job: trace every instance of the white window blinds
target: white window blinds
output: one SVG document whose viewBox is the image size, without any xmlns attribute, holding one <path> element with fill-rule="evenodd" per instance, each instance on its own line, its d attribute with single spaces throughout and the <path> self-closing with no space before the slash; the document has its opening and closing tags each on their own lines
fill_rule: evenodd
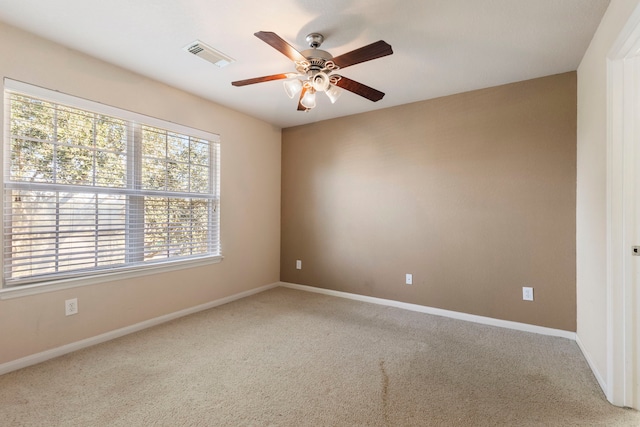
<svg viewBox="0 0 640 427">
<path fill-rule="evenodd" d="M 5 81 L 5 129 L 4 194 L 3 270 L 5 287 L 56 279 L 196 258 L 220 255 L 219 222 L 219 138 L 215 135 L 15 82 Z"/>
</svg>

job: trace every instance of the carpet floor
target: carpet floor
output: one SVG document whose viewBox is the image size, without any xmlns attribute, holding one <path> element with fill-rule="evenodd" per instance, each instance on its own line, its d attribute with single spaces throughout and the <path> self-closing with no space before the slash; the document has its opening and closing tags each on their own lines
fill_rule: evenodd
<svg viewBox="0 0 640 427">
<path fill-rule="evenodd" d="M 0 376 L 0 426 L 468 426 L 640 426 L 640 412 L 609 405 L 576 344 L 571 340 L 493 327 L 286 288 L 275 289 L 176 320 L 36 365 Z"/>
</svg>

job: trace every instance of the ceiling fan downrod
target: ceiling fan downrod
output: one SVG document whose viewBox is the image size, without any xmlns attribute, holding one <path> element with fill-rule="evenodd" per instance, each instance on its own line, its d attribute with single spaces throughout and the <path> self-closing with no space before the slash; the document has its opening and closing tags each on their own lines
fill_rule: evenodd
<svg viewBox="0 0 640 427">
<path fill-rule="evenodd" d="M 322 42 L 324 41 L 324 37 L 322 34 L 316 33 L 312 33 L 306 36 L 306 40 L 311 49 L 315 49 L 321 46 Z"/>
</svg>

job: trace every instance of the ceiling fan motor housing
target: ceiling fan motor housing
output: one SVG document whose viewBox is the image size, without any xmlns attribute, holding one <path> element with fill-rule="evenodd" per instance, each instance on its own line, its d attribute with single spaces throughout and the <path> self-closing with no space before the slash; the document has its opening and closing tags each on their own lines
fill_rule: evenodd
<svg viewBox="0 0 640 427">
<path fill-rule="evenodd" d="M 309 49 L 300 53 L 307 59 L 307 64 L 302 64 L 305 73 L 308 73 L 310 71 L 319 71 L 323 70 L 327 67 L 327 63 L 329 62 L 333 63 L 333 57 L 330 53 L 323 50 L 315 49 Z M 332 66 L 331 69 L 335 69 L 335 66 Z"/>
</svg>

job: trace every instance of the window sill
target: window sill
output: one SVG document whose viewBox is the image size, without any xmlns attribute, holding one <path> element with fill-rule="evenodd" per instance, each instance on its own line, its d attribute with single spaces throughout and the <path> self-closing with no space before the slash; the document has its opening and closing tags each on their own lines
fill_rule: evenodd
<svg viewBox="0 0 640 427">
<path fill-rule="evenodd" d="M 28 296 L 78 287 L 92 285 L 119 280 L 124 280 L 137 277 L 208 265 L 218 263 L 223 260 L 223 256 L 211 256 L 195 259 L 185 260 L 157 265 L 142 266 L 134 269 L 115 272 L 110 273 L 106 272 L 90 276 L 86 276 L 52 281 L 0 289 L 0 300 L 4 300 Z"/>
</svg>

